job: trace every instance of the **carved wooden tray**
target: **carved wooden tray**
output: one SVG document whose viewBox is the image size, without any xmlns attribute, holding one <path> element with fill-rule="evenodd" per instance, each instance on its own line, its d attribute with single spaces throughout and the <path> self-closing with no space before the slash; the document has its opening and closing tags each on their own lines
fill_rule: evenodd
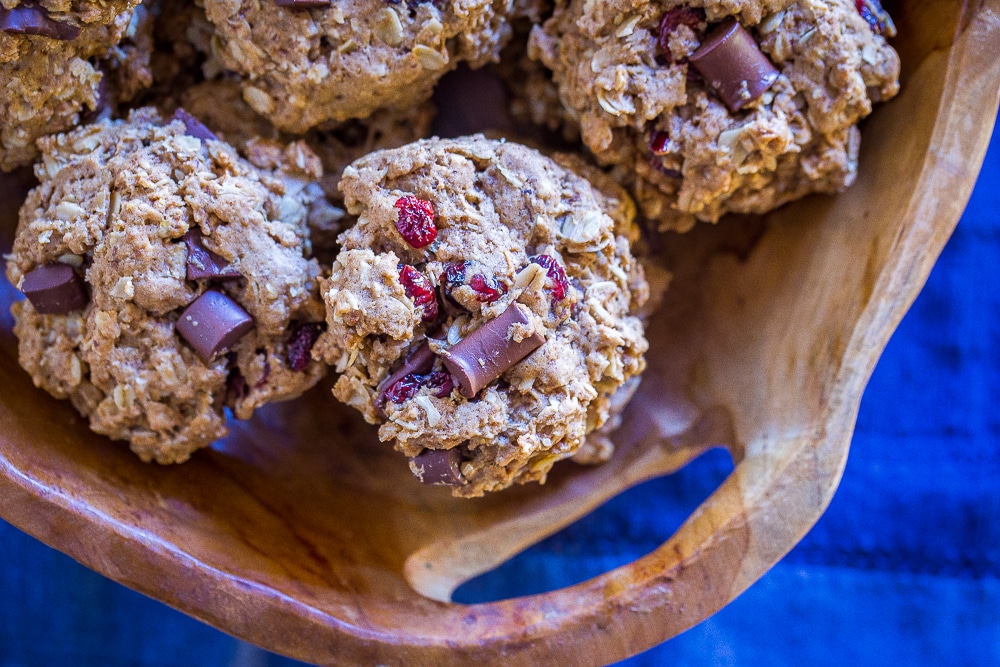
<svg viewBox="0 0 1000 667">
<path fill-rule="evenodd" d="M 546 485 L 519 488 L 481 500 L 454 500 L 444 489 L 421 487 L 402 459 L 377 442 L 373 431 L 319 388 L 300 402 L 268 408 L 214 448 L 177 467 L 144 466 L 125 447 L 91 434 L 72 408 L 43 394 L 18 367 L 8 308 L 16 293 L 6 284 L 0 291 L 0 517 L 111 578 L 269 650 L 325 665 L 543 665 L 569 659 L 576 665 L 608 663 L 642 651 L 697 623 L 736 597 L 796 544 L 826 508 L 843 470 L 861 393 L 887 340 L 920 288 L 967 201 L 989 139 L 1000 93 L 1000 0 L 931 0 L 888 5 L 901 34 L 894 41 L 904 61 L 902 94 L 865 122 L 860 182 L 836 198 L 812 198 L 765 217 L 733 220 L 664 239 L 657 255 L 676 277 L 651 325 L 650 367 L 619 434 L 616 458 L 601 468 L 562 465 Z M 674 471 L 710 446 L 727 446 L 736 469 L 671 538 L 648 556 L 570 588 L 495 603 L 464 605 L 447 602 L 456 585 L 493 567 L 637 482 Z M 24 178 L 7 176 L 0 208 L 0 248 L 9 249 Z"/>
</svg>

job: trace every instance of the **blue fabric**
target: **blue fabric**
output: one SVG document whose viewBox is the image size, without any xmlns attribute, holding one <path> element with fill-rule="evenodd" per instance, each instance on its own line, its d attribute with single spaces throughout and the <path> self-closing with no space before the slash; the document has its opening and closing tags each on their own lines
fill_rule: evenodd
<svg viewBox="0 0 1000 667">
<path fill-rule="evenodd" d="M 631 667 L 659 665 L 1000 665 L 1000 446 L 1000 136 L 995 135 L 979 183 L 960 225 L 935 268 L 926 287 L 892 339 L 867 388 L 843 481 L 825 516 L 786 558 L 734 603 L 682 636 L 621 664 Z M 300 663 L 261 652 L 91 572 L 0 521 L 0 667 L 72 666 L 201 667 L 224 665 L 286 667 Z M 725 454 L 714 451 L 674 476 L 645 483 L 457 592 L 460 601 L 490 600 L 559 587 L 585 579 L 643 555 L 663 541 L 732 468 Z"/>
</svg>

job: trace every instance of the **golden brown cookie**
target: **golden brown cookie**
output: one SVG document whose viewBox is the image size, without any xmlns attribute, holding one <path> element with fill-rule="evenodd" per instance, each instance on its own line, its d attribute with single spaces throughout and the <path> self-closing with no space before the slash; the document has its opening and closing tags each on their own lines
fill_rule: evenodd
<svg viewBox="0 0 1000 667">
<path fill-rule="evenodd" d="M 644 214 L 666 228 L 687 229 L 696 219 L 714 221 L 727 212 L 761 213 L 811 192 L 836 192 L 854 182 L 860 138 L 856 123 L 870 112 L 873 104 L 891 98 L 898 90 L 899 58 L 885 39 L 894 29 L 873 0 L 868 0 L 860 13 L 854 0 L 758 0 L 750 3 L 729 0 L 653 1 L 648 0 L 568 1 L 559 4 L 552 18 L 533 31 L 529 53 L 551 69 L 568 119 L 579 125 L 584 142 L 603 165 L 614 165 L 621 180 L 631 187 Z"/>
<path fill-rule="evenodd" d="M 530 148 L 477 136 L 449 140 L 423 140 L 398 149 L 375 152 L 349 166 L 341 183 L 348 211 L 359 217 L 356 225 L 341 236 L 342 247 L 323 286 L 328 328 L 313 351 L 341 373 L 334 387 L 335 397 L 360 410 L 370 423 L 380 424 L 379 435 L 409 457 L 411 468 L 424 482 L 449 484 L 456 496 L 476 496 L 517 483 L 543 481 L 553 464 L 583 449 L 588 434 L 604 425 L 621 407 L 615 392 L 629 393 L 643 367 L 647 343 L 635 312 L 647 298 L 649 288 L 629 246 L 635 231 L 630 208 L 597 190 L 577 174 Z M 611 450 L 588 450 L 590 460 L 606 459 Z"/>
<path fill-rule="evenodd" d="M 150 108 L 134 111 L 127 121 L 105 121 L 41 140 L 43 156 L 35 171 L 40 181 L 23 206 L 6 277 L 28 297 L 14 305 L 20 362 L 38 386 L 61 398 L 68 397 L 96 432 L 127 441 L 140 457 L 162 463 L 179 462 L 226 433 L 224 407 L 243 420 L 264 403 L 293 398 L 317 382 L 326 368 L 310 359 L 310 348 L 323 327 L 324 309 L 317 290 L 318 264 L 308 257 L 309 241 L 305 220 L 309 203 L 306 184 L 319 177 L 318 159 L 302 144 L 290 145 L 282 167 L 262 171 L 247 162 L 194 118 L 183 114 L 166 121 Z"/>
</svg>

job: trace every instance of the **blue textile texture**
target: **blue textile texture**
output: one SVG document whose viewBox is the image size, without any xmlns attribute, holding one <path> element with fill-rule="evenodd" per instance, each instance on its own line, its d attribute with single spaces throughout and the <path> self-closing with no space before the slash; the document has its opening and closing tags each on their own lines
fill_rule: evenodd
<svg viewBox="0 0 1000 667">
<path fill-rule="evenodd" d="M 661 665 L 1000 665 L 1000 439 L 1000 164 L 1000 137 L 997 133 L 967 210 L 920 296 L 890 342 L 866 390 L 843 480 L 825 516 L 792 552 L 734 603 L 681 636 L 620 664 L 630 667 Z M 148 667 L 287 666 L 301 664 L 251 647 L 95 574 L 0 521 L 0 666 Z M 563 587 L 635 559 L 658 546 L 732 468 L 725 453 L 712 452 L 674 476 L 651 481 L 616 498 L 589 516 L 457 591 L 458 601 L 481 601 Z"/>
</svg>

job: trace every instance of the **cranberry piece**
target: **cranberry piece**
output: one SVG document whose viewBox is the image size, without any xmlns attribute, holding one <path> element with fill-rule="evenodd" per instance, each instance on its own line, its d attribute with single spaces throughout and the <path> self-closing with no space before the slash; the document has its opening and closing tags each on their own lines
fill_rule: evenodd
<svg viewBox="0 0 1000 667">
<path fill-rule="evenodd" d="M 471 262 L 464 261 L 462 262 L 452 262 L 447 264 L 444 272 L 441 273 L 440 283 L 447 286 L 449 289 L 453 289 L 465 283 L 467 268 Z"/>
<path fill-rule="evenodd" d="M 438 398 L 445 398 L 450 395 L 454 387 L 454 380 L 450 374 L 444 370 L 438 370 L 426 376 L 425 385 L 436 390 L 433 395 Z"/>
<path fill-rule="evenodd" d="M 669 46 L 669 39 L 680 25 L 685 25 L 697 32 L 701 23 L 705 21 L 704 9 L 699 8 L 679 7 L 667 11 L 661 20 L 658 37 L 658 45 L 662 54 L 672 61 L 671 52 Z"/>
<path fill-rule="evenodd" d="M 293 371 L 298 372 L 304 371 L 311 360 L 311 349 L 320 335 L 325 329 L 325 324 L 318 322 L 300 324 L 293 332 L 287 345 L 286 357 L 289 368 Z"/>
<path fill-rule="evenodd" d="M 551 282 L 551 289 L 554 301 L 560 301 L 564 299 L 570 286 L 564 269 L 554 257 L 547 255 L 538 255 L 530 258 L 531 262 L 539 265 L 546 269 L 547 275 Z"/>
<path fill-rule="evenodd" d="M 405 240 L 414 248 L 423 248 L 435 240 L 437 231 L 434 221 L 434 209 L 431 202 L 407 195 L 397 200 L 394 205 L 399 210 L 396 227 Z"/>
<path fill-rule="evenodd" d="M 419 390 L 423 383 L 424 376 L 417 374 L 409 374 L 400 379 L 387 389 L 385 393 L 385 397 L 392 402 L 398 404 L 405 402 L 414 396 Z"/>
<path fill-rule="evenodd" d="M 411 298 L 416 306 L 424 308 L 422 320 L 427 321 L 435 319 L 438 314 L 438 305 L 433 287 L 429 279 L 422 273 L 413 267 L 405 264 L 400 271 L 399 278 L 407 296 Z"/>
<path fill-rule="evenodd" d="M 504 296 L 508 291 L 507 285 L 503 282 L 495 278 L 489 279 L 483 274 L 474 274 L 468 284 L 476 293 L 477 300 L 484 303 L 492 303 Z"/>
<path fill-rule="evenodd" d="M 423 386 L 435 390 L 433 395 L 438 398 L 444 398 L 450 395 L 455 385 L 452 376 L 444 369 L 427 374 L 410 373 L 396 382 L 385 391 L 385 397 L 394 403 L 400 404 L 414 397 Z"/>
<path fill-rule="evenodd" d="M 667 148 L 669 143 L 669 137 L 667 133 L 663 131 L 657 130 L 652 133 L 649 144 L 650 149 L 654 155 L 663 155 L 668 152 Z"/>
</svg>

